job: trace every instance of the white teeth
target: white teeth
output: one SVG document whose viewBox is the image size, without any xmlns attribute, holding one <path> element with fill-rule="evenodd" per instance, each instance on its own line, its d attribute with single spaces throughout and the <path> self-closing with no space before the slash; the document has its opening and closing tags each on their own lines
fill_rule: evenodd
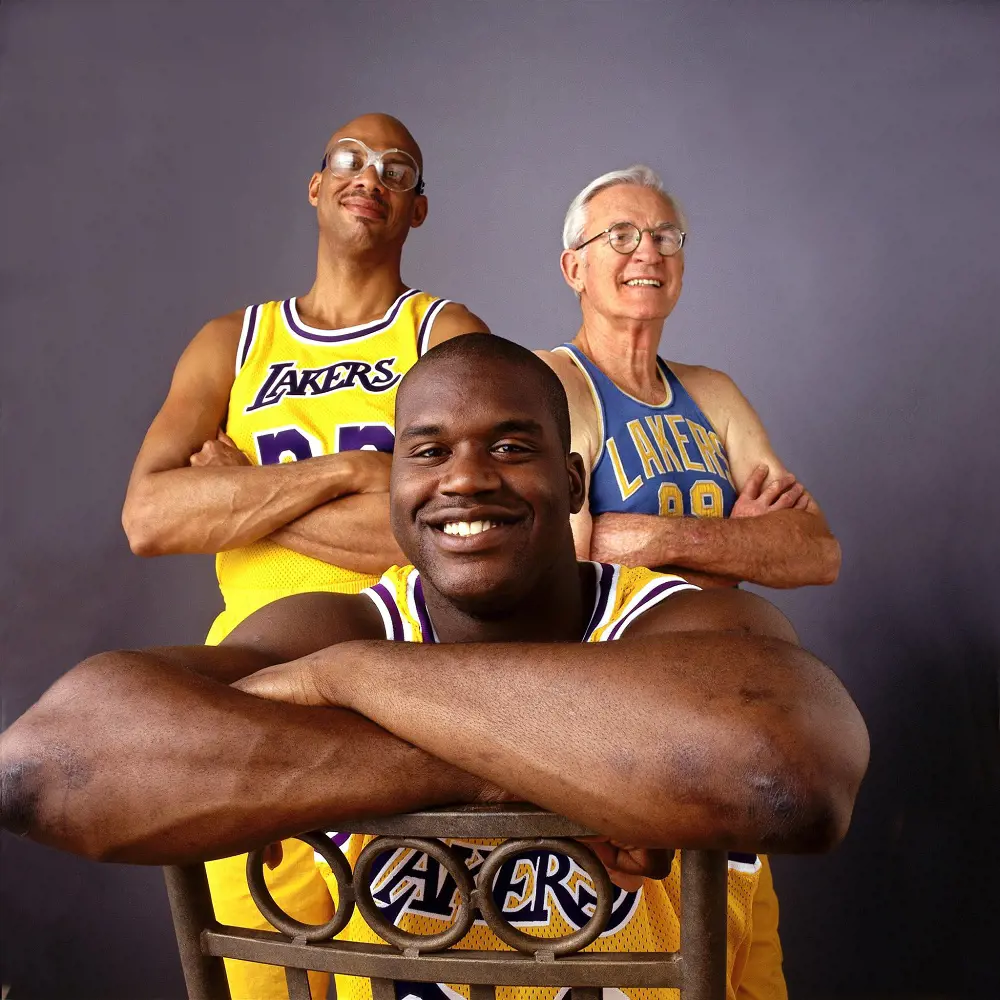
<svg viewBox="0 0 1000 1000">
<path fill-rule="evenodd" d="M 628 286 L 642 286 L 661 287 L 661 282 L 654 279 L 647 279 L 637 278 L 624 282 Z"/>
<path fill-rule="evenodd" d="M 479 520 L 474 522 L 458 521 L 448 522 L 444 524 L 443 529 L 444 533 L 450 535 L 457 535 L 464 536 L 475 535 L 491 529 L 495 524 L 488 520 Z"/>
</svg>

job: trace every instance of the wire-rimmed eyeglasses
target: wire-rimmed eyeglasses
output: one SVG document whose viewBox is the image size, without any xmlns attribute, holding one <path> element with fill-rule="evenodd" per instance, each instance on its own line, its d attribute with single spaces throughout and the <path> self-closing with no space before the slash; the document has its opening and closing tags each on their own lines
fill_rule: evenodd
<svg viewBox="0 0 1000 1000">
<path fill-rule="evenodd" d="M 575 247 L 574 250 L 579 250 L 603 236 L 607 235 L 609 244 L 617 253 L 630 254 L 640 245 L 643 233 L 648 232 L 656 249 L 661 256 L 673 256 L 682 249 L 687 234 L 675 225 L 667 223 L 655 227 L 641 228 L 630 222 L 624 221 L 616 223 Z"/>
<path fill-rule="evenodd" d="M 361 175 L 369 166 L 373 166 L 380 181 L 386 188 L 399 192 L 405 192 L 415 188 L 418 195 L 423 193 L 423 179 L 415 159 L 406 151 L 395 148 L 375 151 L 360 140 L 347 137 L 339 139 L 325 154 L 320 169 L 328 169 L 337 177 L 349 177 Z"/>
</svg>

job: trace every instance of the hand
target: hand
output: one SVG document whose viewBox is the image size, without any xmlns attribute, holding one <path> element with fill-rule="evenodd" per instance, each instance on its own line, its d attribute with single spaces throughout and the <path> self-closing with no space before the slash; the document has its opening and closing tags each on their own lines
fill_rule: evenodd
<svg viewBox="0 0 1000 1000">
<path fill-rule="evenodd" d="M 216 439 L 207 440 L 199 451 L 190 456 L 189 463 L 192 467 L 224 467 L 249 466 L 253 464 L 249 459 L 220 428 Z"/>
<path fill-rule="evenodd" d="M 644 878 L 660 880 L 669 876 L 674 854 L 674 850 L 643 848 L 618 843 L 607 838 L 594 838 L 584 837 L 580 839 L 591 847 L 605 866 L 613 884 L 632 893 L 641 887 Z"/>
<path fill-rule="evenodd" d="M 362 450 L 351 453 L 355 460 L 359 486 L 357 493 L 387 493 L 389 489 L 389 481 L 392 458 L 391 454 L 370 450 Z"/>
<path fill-rule="evenodd" d="M 760 464 L 753 471 L 744 485 L 731 511 L 730 518 L 759 516 L 766 513 L 783 509 L 809 509 L 812 500 L 802 484 L 797 481 L 794 475 L 787 473 L 765 486 L 769 471 L 768 465 Z"/>
<path fill-rule="evenodd" d="M 383 640 L 353 640 L 339 643 L 293 661 L 262 669 L 233 683 L 232 687 L 259 698 L 306 706 L 356 708 L 350 699 L 354 687 L 364 687 L 367 662 L 373 657 L 391 653 L 394 647 L 407 645 L 390 643 Z"/>
<path fill-rule="evenodd" d="M 315 661 L 315 654 L 287 663 L 264 668 L 235 682 L 230 686 L 244 692 L 263 699 L 301 705 L 330 707 L 332 703 L 329 699 L 319 668 Z"/>
</svg>

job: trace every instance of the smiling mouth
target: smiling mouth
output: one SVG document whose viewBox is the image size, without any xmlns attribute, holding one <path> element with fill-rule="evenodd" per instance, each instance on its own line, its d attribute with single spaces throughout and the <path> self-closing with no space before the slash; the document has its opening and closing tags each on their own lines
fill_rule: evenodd
<svg viewBox="0 0 1000 1000">
<path fill-rule="evenodd" d="M 446 522 L 442 527 L 443 532 L 448 535 L 468 536 L 480 534 L 500 526 L 500 522 L 496 522 L 489 520 L 463 521 L 459 520 L 455 521 Z"/>
<path fill-rule="evenodd" d="M 628 287 L 653 287 L 658 288 L 662 287 L 662 283 L 659 279 L 645 278 L 635 278 L 624 282 L 624 285 Z"/>
</svg>

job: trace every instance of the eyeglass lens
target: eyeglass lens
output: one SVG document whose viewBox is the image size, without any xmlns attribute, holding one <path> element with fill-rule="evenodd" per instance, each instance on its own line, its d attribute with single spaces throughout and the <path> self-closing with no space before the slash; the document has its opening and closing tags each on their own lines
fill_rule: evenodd
<svg viewBox="0 0 1000 1000">
<path fill-rule="evenodd" d="M 403 151 L 388 151 L 378 153 L 352 140 L 339 140 L 328 155 L 328 164 L 332 172 L 339 176 L 354 176 L 364 171 L 373 162 L 380 179 L 388 188 L 399 191 L 409 191 L 417 185 L 419 178 L 419 171 L 414 161 Z"/>
<path fill-rule="evenodd" d="M 609 242 L 613 249 L 624 254 L 633 252 L 640 244 L 642 233 L 634 224 L 623 222 L 612 226 L 609 231 Z M 683 241 L 683 236 L 680 230 L 673 225 L 665 224 L 650 231 L 650 235 L 657 250 L 661 255 L 668 256 L 676 254 L 681 248 Z"/>
</svg>

